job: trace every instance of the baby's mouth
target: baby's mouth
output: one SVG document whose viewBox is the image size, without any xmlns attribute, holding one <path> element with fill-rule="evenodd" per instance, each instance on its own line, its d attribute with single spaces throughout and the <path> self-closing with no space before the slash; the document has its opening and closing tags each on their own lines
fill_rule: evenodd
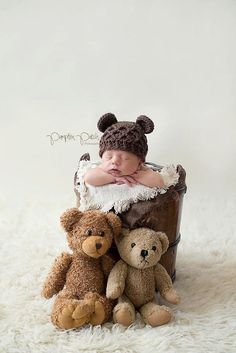
<svg viewBox="0 0 236 353">
<path fill-rule="evenodd" d="M 112 175 L 119 175 L 120 173 L 120 171 L 118 169 L 114 168 L 113 168 L 109 170 L 109 173 Z"/>
</svg>

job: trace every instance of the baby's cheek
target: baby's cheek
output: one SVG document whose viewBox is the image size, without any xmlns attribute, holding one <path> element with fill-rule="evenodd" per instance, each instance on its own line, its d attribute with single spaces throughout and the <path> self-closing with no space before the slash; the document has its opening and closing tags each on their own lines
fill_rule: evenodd
<svg viewBox="0 0 236 353">
<path fill-rule="evenodd" d="M 129 164 L 129 168 L 130 168 L 132 174 L 138 170 L 139 170 L 139 164 L 135 163 L 136 162 L 132 162 Z"/>
<path fill-rule="evenodd" d="M 103 162 L 100 166 L 100 168 L 104 171 L 106 171 L 108 167 L 108 162 Z"/>
</svg>

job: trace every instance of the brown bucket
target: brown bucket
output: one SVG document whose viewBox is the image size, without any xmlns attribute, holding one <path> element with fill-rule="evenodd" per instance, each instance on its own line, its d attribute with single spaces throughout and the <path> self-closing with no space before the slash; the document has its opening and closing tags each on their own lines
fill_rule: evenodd
<svg viewBox="0 0 236 353">
<path fill-rule="evenodd" d="M 186 173 L 182 166 L 178 164 L 177 171 L 179 174 L 179 182 L 174 186 L 169 187 L 169 188 L 165 194 L 160 194 L 151 200 L 145 201 L 140 201 L 132 205 L 129 210 L 119 215 L 121 218 L 124 225 L 132 229 L 143 226 L 148 227 L 156 231 L 162 231 L 166 233 L 170 243 L 168 251 L 163 255 L 160 262 L 166 269 L 174 282 L 176 274 L 176 269 L 175 269 L 177 250 L 177 246 L 180 240 L 180 227 L 183 199 L 187 189 L 185 182 Z M 155 170 L 160 170 L 162 167 L 152 163 L 147 163 Z"/>
<path fill-rule="evenodd" d="M 132 229 L 140 227 L 148 227 L 156 231 L 162 231 L 167 234 L 169 241 L 169 249 L 162 257 L 160 262 L 166 269 L 174 282 L 176 275 L 176 264 L 177 246 L 180 240 L 180 228 L 183 200 L 184 195 L 187 189 L 185 182 L 186 175 L 185 171 L 181 165 L 177 165 L 177 170 L 179 177 L 178 183 L 174 186 L 169 187 L 166 193 L 157 195 L 154 199 L 146 201 L 140 201 L 131 205 L 128 211 L 118 214 L 122 221 L 123 226 Z M 153 170 L 161 170 L 162 167 L 152 163 L 147 163 Z M 79 207 L 80 201 L 80 196 L 77 190 L 75 189 L 77 200 L 77 207 Z M 87 153 L 80 158 L 86 160 L 91 159 Z M 113 254 L 116 259 L 116 250 L 113 246 Z M 73 182 L 76 182 L 76 174 Z"/>
</svg>

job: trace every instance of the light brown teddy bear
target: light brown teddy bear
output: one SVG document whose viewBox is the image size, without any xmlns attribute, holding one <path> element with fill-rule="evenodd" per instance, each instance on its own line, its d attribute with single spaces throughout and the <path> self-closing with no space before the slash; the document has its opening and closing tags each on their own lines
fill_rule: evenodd
<svg viewBox="0 0 236 353">
<path fill-rule="evenodd" d="M 110 273 L 108 280 L 106 294 L 107 298 L 114 299 L 119 298 L 118 303 L 113 310 L 113 318 L 114 322 L 128 326 L 135 321 L 135 308 L 138 309 L 145 323 L 154 327 L 168 323 L 171 320 L 172 314 L 170 309 L 164 305 L 159 306 L 155 298 L 155 290 L 159 291 L 162 297 L 170 303 L 177 304 L 180 299 L 173 287 L 172 282 L 167 272 L 162 265 L 158 263 L 162 254 L 167 251 L 169 244 L 167 236 L 161 232 L 156 232 L 148 228 L 139 228 L 130 231 L 124 228 L 120 234 L 115 236 L 115 240 L 121 259 L 115 265 Z"/>
<path fill-rule="evenodd" d="M 52 321 L 58 328 L 65 329 L 78 328 L 85 324 L 99 325 L 108 320 L 111 315 L 114 305 L 113 301 L 105 297 L 106 279 L 111 269 L 109 256 L 104 255 L 108 250 L 112 244 L 113 236 L 118 236 L 121 229 L 121 222 L 118 216 L 111 212 L 106 214 L 96 210 L 81 212 L 75 207 L 66 211 L 61 217 L 61 223 L 67 234 L 68 243 L 73 253 L 71 254 L 65 252 L 56 258 L 55 262 L 45 282 L 42 293 L 45 298 L 51 298 L 54 294 L 58 294 L 54 304 L 51 316 Z"/>
</svg>

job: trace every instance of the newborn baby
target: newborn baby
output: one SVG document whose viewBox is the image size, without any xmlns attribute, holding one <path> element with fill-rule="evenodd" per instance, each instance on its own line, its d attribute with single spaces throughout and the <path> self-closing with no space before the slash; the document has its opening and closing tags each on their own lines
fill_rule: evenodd
<svg viewBox="0 0 236 353">
<path fill-rule="evenodd" d="M 116 118 L 113 114 L 109 113 L 101 117 L 98 122 L 98 129 L 104 133 L 100 140 L 100 149 L 99 154 L 102 160 L 101 164 L 95 168 L 91 168 L 84 176 L 85 183 L 95 186 L 99 186 L 111 183 L 132 185 L 137 184 L 142 184 L 149 187 L 157 187 L 162 188 L 164 184 L 162 177 L 159 172 L 153 170 L 144 165 L 145 159 L 148 149 L 147 140 L 145 134 L 152 132 L 154 128 L 152 120 L 145 116 L 141 116 L 136 119 L 136 123 L 132 122 L 118 122 Z"/>
<path fill-rule="evenodd" d="M 151 169 L 143 165 L 142 161 L 134 154 L 130 152 L 119 150 L 108 150 L 103 153 L 102 158 L 102 163 L 98 167 L 88 170 L 84 177 L 84 181 L 88 184 L 95 186 L 99 186 L 111 183 L 122 184 L 126 184 L 130 186 L 139 183 L 149 187 L 157 187 L 161 188 L 164 187 L 164 183 L 162 177 L 158 172 Z"/>
</svg>

